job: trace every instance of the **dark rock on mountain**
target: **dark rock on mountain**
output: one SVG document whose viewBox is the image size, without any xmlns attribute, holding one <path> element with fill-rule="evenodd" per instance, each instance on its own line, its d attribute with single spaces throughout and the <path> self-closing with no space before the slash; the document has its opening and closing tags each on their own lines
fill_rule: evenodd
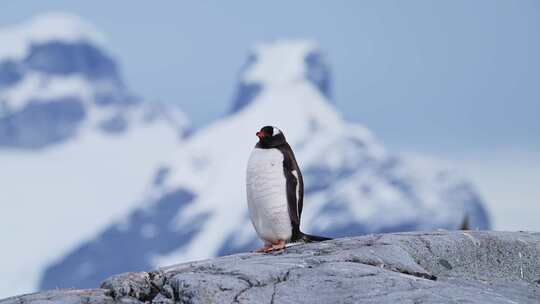
<svg viewBox="0 0 540 304">
<path fill-rule="evenodd" d="M 10 113 L 0 118 L 0 147 L 40 148 L 52 143 L 60 142 L 76 134 L 77 128 L 86 116 L 86 111 L 81 101 L 76 97 L 66 97 L 53 100 L 36 100 L 30 101 L 28 105 L 21 110 L 16 112 Z"/>
<path fill-rule="evenodd" d="M 79 74 L 91 79 L 104 79 L 120 81 L 116 65 L 114 61 L 96 46 L 86 42 L 80 42 L 72 43 L 60 41 L 48 41 L 48 42 L 31 46 L 29 54 L 21 63 L 25 69 L 53 75 L 62 75 Z"/>
<path fill-rule="evenodd" d="M 15 83 L 22 79 L 22 70 L 20 66 L 15 61 L 11 60 L 0 61 L 0 89 L 6 87 Z"/>
</svg>

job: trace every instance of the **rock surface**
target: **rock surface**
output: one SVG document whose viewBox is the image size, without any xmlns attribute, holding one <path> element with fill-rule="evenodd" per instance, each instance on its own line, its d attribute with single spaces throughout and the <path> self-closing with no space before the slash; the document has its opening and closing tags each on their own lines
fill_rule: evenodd
<svg viewBox="0 0 540 304">
<path fill-rule="evenodd" d="M 151 272 L 135 272 L 116 275 L 105 280 L 100 289 L 84 290 L 55 290 L 4 299 L 0 304 L 23 303 L 270 303 L 540 303 L 540 233 L 529 232 L 437 231 L 430 232 L 382 234 L 338 239 L 321 243 L 294 245 L 281 252 L 270 254 L 258 254 L 246 253 L 209 260 L 175 265 Z"/>
</svg>

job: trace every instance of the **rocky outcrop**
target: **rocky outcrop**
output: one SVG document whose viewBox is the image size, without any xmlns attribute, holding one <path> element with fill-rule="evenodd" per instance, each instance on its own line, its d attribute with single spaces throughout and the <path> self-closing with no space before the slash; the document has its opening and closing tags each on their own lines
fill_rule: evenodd
<svg viewBox="0 0 540 304">
<path fill-rule="evenodd" d="M 271 254 L 258 254 L 246 253 L 209 260 L 168 266 L 156 271 L 119 274 L 105 280 L 99 290 L 56 290 L 4 299 L 1 304 L 22 303 L 270 303 L 540 303 L 540 233 L 527 232 L 439 231 L 430 232 L 384 234 L 338 239 L 325 242 L 290 246 L 284 251 Z"/>
</svg>

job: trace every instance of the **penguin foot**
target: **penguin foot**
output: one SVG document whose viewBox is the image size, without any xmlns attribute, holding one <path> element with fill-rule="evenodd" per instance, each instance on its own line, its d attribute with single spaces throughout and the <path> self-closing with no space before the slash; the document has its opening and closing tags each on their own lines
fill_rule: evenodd
<svg viewBox="0 0 540 304">
<path fill-rule="evenodd" d="M 259 248 L 252 252 L 257 253 L 263 253 L 267 252 L 267 251 L 269 247 L 265 247 L 267 246 Z"/>
<path fill-rule="evenodd" d="M 276 243 L 277 244 L 272 244 L 270 248 L 269 248 L 267 252 L 266 250 L 267 254 L 269 252 L 283 250 L 285 247 L 285 241 L 283 240 L 281 240 Z"/>
<path fill-rule="evenodd" d="M 279 251 L 285 249 L 286 245 L 285 241 L 283 240 L 281 240 L 276 243 L 272 244 L 273 243 L 265 243 L 265 246 L 258 249 L 253 252 L 257 253 L 269 253 L 275 251 Z"/>
<path fill-rule="evenodd" d="M 264 247 L 259 248 L 254 251 L 256 253 L 266 253 L 272 251 L 272 249 L 270 249 L 274 246 L 270 243 L 266 243 L 266 241 Z"/>
</svg>

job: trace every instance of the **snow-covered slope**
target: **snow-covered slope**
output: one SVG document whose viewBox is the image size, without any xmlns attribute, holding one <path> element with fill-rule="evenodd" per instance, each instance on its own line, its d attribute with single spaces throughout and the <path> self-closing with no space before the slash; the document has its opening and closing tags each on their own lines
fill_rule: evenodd
<svg viewBox="0 0 540 304">
<path fill-rule="evenodd" d="M 93 238 L 99 231 L 137 206 L 155 171 L 159 169 L 167 158 L 181 146 L 188 131 L 188 123 L 182 112 L 172 106 L 144 103 L 133 97 L 123 83 L 116 63 L 103 49 L 101 35 L 88 24 L 74 16 L 63 14 L 46 14 L 22 24 L 0 30 L 0 147 L 0 237 L 2 248 L 0 262 L 3 278 L 0 283 L 0 298 L 14 293 L 29 292 L 37 289 L 39 280 L 46 266 L 85 240 Z"/>
<path fill-rule="evenodd" d="M 41 282 L 42 289 L 57 286 L 94 286 L 107 275 L 117 272 L 131 271 L 252 249 L 259 243 L 247 215 L 245 187 L 245 173 L 248 157 L 256 141 L 255 132 L 263 125 L 275 125 L 283 130 L 297 157 L 305 178 L 306 193 L 302 223 L 305 232 L 331 236 L 357 235 L 363 233 L 410 230 L 457 229 L 467 215 L 472 228 L 489 228 L 489 223 L 480 199 L 468 182 L 441 169 L 419 170 L 408 162 L 387 152 L 364 126 L 345 121 L 340 113 L 329 102 L 329 70 L 318 47 L 310 41 L 280 41 L 257 46 L 244 69 L 230 115 L 197 132 L 167 160 L 144 196 L 144 206 L 132 211 L 124 220 L 107 228 L 96 238 L 85 243 L 48 269 Z"/>
</svg>

